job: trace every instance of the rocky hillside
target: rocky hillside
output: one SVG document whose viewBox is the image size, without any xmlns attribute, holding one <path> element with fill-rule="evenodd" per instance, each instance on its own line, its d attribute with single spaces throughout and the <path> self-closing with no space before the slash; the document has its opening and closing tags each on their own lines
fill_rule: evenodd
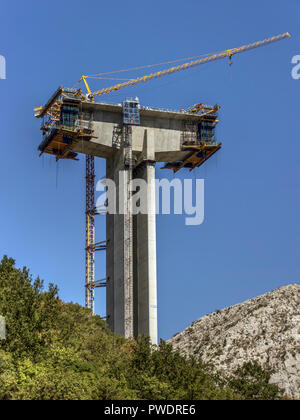
<svg viewBox="0 0 300 420">
<path fill-rule="evenodd" d="M 300 398 L 300 283 L 281 288 L 262 296 L 250 300 L 243 303 L 206 316 L 195 322 L 188 329 L 172 338 L 170 342 L 177 351 L 186 356 L 191 355 L 202 358 L 205 362 L 211 362 L 216 369 L 228 374 L 232 372 L 238 367 L 249 361 L 256 361 L 264 367 L 271 367 L 274 373 L 270 381 L 285 390 L 287 395 L 296 398 Z"/>
</svg>

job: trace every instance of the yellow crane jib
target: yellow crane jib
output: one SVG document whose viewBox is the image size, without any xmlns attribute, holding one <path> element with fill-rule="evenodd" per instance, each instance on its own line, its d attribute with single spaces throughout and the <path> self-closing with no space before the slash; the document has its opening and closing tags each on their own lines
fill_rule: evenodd
<svg viewBox="0 0 300 420">
<path fill-rule="evenodd" d="M 90 88 L 86 80 L 88 78 L 92 78 L 92 76 L 82 76 L 82 80 L 83 80 L 86 86 L 88 94 L 87 99 L 93 101 L 97 97 L 132 86 L 142 83 L 171 74 L 191 68 L 204 64 L 228 57 L 230 60 L 230 64 L 232 64 L 232 57 L 237 54 L 253 49 L 257 48 L 291 37 L 291 35 L 287 32 L 282 34 L 256 42 L 249 44 L 236 48 L 226 50 L 209 56 L 198 60 L 194 60 L 171 68 L 147 75 L 134 79 L 106 88 L 96 91 L 92 93 Z"/>
<path fill-rule="evenodd" d="M 286 33 L 279 35 L 260 41 L 233 49 L 228 49 L 222 52 L 211 55 L 201 59 L 190 61 L 184 64 L 134 79 L 131 79 L 125 82 L 93 92 L 91 90 L 87 80 L 93 76 L 83 75 L 80 80 L 84 82 L 87 91 L 87 95 L 83 95 L 81 89 L 75 91 L 61 87 L 57 91 L 50 99 L 45 106 L 35 108 L 34 110 L 36 118 L 41 118 L 45 116 L 50 108 L 51 111 L 52 106 L 56 104 L 62 94 L 63 95 L 67 96 L 71 94 L 83 101 L 88 100 L 86 101 L 94 102 L 94 98 L 132 86 L 165 76 L 166 75 L 181 71 L 224 58 L 230 58 L 230 64 L 232 64 L 232 57 L 237 54 L 272 43 L 291 37 L 291 36 L 287 31 Z"/>
</svg>

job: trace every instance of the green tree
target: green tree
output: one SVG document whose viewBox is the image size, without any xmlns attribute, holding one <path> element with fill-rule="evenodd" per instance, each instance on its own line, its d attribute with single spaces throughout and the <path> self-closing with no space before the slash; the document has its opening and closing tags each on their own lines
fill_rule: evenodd
<svg viewBox="0 0 300 420">
<path fill-rule="evenodd" d="M 241 367 L 237 369 L 232 378 L 230 378 L 228 383 L 231 388 L 242 396 L 247 400 L 274 400 L 278 399 L 282 397 L 282 392 L 276 385 L 270 384 L 270 379 L 272 375 L 272 371 L 263 369 L 258 363 L 254 362 L 248 362 Z"/>
<path fill-rule="evenodd" d="M 162 341 L 159 346 L 152 346 L 149 337 L 140 337 L 136 340 L 127 340 L 110 332 L 106 323 L 97 316 L 93 317 L 90 311 L 77 304 L 62 302 L 58 297 L 58 288 L 51 283 L 47 292 L 40 278 L 33 280 L 27 268 L 16 269 L 14 260 L 5 256 L 0 264 L 0 314 L 5 316 L 7 324 L 7 339 L 0 342 L 0 400 L 124 400 L 129 399 L 168 400 L 273 399 L 280 397 L 278 388 L 269 384 L 270 374 L 257 365 L 247 365 L 237 371 L 235 375 L 226 382 L 212 372 L 208 366 L 194 358 L 187 359 L 174 351 L 172 346 Z"/>
</svg>

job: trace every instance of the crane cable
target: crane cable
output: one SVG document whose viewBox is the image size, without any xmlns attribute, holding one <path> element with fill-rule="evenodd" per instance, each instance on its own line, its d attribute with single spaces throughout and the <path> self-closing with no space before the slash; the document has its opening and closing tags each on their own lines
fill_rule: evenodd
<svg viewBox="0 0 300 420">
<path fill-rule="evenodd" d="M 155 67 L 176 63 L 181 61 L 197 59 L 197 58 L 206 57 L 210 55 L 216 53 L 207 53 L 201 55 L 183 58 L 170 61 L 153 64 L 146 65 L 135 67 L 125 69 L 121 69 L 114 71 L 101 73 L 93 75 L 86 75 L 86 78 L 102 80 L 127 81 L 133 80 L 133 78 L 111 78 L 101 77 L 104 76 L 119 73 L 140 70 L 153 67 Z M 79 79 L 73 86 L 72 88 L 74 88 L 80 83 L 82 79 Z"/>
<path fill-rule="evenodd" d="M 133 86 L 137 84 L 161 77 L 165 75 L 170 74 L 210 62 L 223 58 L 228 57 L 230 61 L 229 64 L 232 65 L 232 57 L 237 54 L 245 51 L 257 48 L 261 46 L 269 44 L 291 36 L 288 32 L 283 34 L 279 35 L 246 45 L 237 48 L 229 49 L 218 53 L 210 54 L 206 54 L 198 56 L 175 60 L 162 63 L 155 64 L 119 70 L 113 72 L 101 73 L 94 75 L 83 75 L 79 81 L 83 80 L 90 95 L 94 97 L 103 95 L 126 87 Z M 193 60 L 180 65 L 163 70 L 147 75 L 133 79 L 133 78 L 111 87 L 102 89 L 92 93 L 86 81 L 89 78 L 101 78 L 101 76 L 129 71 L 139 70 L 145 68 L 164 65 L 178 62 L 185 60 Z"/>
<path fill-rule="evenodd" d="M 207 56 L 207 57 L 184 63 L 177 66 L 173 67 L 134 79 L 106 88 L 99 90 L 95 92 L 91 95 L 93 98 L 118 90 L 128 87 L 133 86 L 139 83 L 143 83 L 166 75 L 175 73 L 184 70 L 198 66 L 201 64 L 203 64 L 227 57 L 231 60 L 234 55 L 266 45 L 287 38 L 291 36 L 288 32 L 283 34 L 279 35 L 256 42 L 249 44 L 236 48 L 226 50 L 216 54 Z M 85 79 L 88 77 L 83 76 L 85 82 L 87 86 Z M 232 64 L 232 61 L 229 62 Z M 88 91 L 90 90 L 88 87 Z"/>
<path fill-rule="evenodd" d="M 156 67 L 158 66 L 171 64 L 182 61 L 186 60 L 190 60 L 207 56 L 214 54 L 215 53 L 206 53 L 206 54 L 178 59 L 170 61 L 153 64 L 136 67 L 134 67 L 126 69 L 122 69 L 114 71 L 102 73 L 91 75 L 87 75 L 88 78 L 96 78 L 99 76 L 114 74 L 124 72 L 139 70 L 152 67 Z"/>
</svg>

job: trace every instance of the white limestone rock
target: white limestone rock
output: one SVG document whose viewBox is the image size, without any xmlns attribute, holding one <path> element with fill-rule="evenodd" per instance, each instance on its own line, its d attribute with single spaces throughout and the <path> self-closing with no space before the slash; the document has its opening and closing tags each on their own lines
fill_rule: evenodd
<svg viewBox="0 0 300 420">
<path fill-rule="evenodd" d="M 183 332 L 175 336 L 169 341 L 173 346 L 175 350 L 186 356 L 192 355 L 201 358 L 206 362 L 212 363 L 216 370 L 229 374 L 248 361 L 256 361 L 264 367 L 270 367 L 275 372 L 270 381 L 285 390 L 287 395 L 294 398 L 300 398 L 300 284 L 293 284 L 276 290 L 267 294 L 250 300 L 243 303 L 206 316 L 197 321 Z"/>
</svg>

